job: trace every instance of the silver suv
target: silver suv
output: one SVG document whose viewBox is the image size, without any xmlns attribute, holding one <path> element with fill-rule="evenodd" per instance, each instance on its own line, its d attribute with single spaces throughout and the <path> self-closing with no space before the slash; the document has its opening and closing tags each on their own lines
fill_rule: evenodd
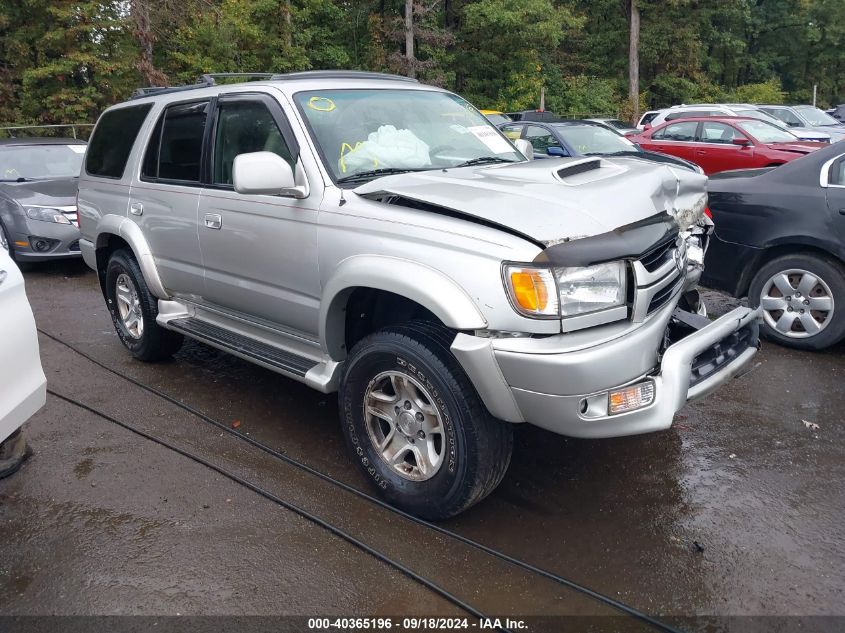
<svg viewBox="0 0 845 633">
<path fill-rule="evenodd" d="M 326 71 L 273 76 L 247 83 L 150 90 L 103 113 L 90 141 L 78 190 L 83 257 L 97 273 L 119 337 L 136 358 L 151 362 L 174 354 L 186 335 L 339 397 L 342 427 L 353 457 L 386 500 L 428 519 L 452 516 L 487 496 L 505 476 L 512 448 L 512 424 L 528 422 L 563 435 L 600 438 L 668 429 L 678 408 L 710 392 L 741 370 L 757 351 L 759 311 L 741 307 L 712 322 L 705 317 L 695 290 L 711 225 L 705 214 L 705 176 L 633 157 L 530 160 L 462 97 L 397 76 Z"/>
</svg>

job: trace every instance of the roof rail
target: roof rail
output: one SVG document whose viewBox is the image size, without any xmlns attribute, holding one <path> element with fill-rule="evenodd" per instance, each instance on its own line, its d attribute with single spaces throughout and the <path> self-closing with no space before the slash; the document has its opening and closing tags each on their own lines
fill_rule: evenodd
<svg viewBox="0 0 845 633">
<path fill-rule="evenodd" d="M 243 72 L 205 73 L 200 76 L 196 83 L 192 84 L 170 87 L 145 87 L 136 89 L 129 98 L 131 100 L 143 98 L 148 96 L 193 90 L 217 85 L 217 80 L 232 78 L 282 80 L 333 79 L 348 79 L 391 80 L 418 83 L 416 79 L 405 76 L 367 71 L 343 70 L 315 70 L 313 71 L 302 71 L 280 74 L 265 72 Z"/>
<path fill-rule="evenodd" d="M 395 80 L 418 83 L 416 79 L 406 76 L 391 74 L 368 71 L 346 70 L 314 70 L 310 71 L 302 71 L 280 74 L 275 74 L 270 77 L 274 80 L 296 80 L 319 79 L 348 79 Z"/>
<path fill-rule="evenodd" d="M 129 96 L 130 100 L 137 99 L 153 95 L 185 91 L 213 86 L 217 84 L 217 79 L 235 78 L 260 79 L 270 79 L 274 77 L 274 73 L 262 72 L 226 72 L 222 73 L 208 73 L 202 74 L 194 84 L 185 85 L 170 87 L 150 87 L 138 88 Z"/>
</svg>

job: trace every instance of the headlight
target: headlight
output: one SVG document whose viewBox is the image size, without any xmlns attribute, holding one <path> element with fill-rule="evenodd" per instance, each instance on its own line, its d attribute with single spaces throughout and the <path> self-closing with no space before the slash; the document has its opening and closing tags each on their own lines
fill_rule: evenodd
<svg viewBox="0 0 845 633">
<path fill-rule="evenodd" d="M 626 271 L 624 262 L 617 261 L 586 267 L 548 268 L 523 265 L 506 265 L 504 269 L 505 285 L 514 308 L 522 315 L 538 318 L 553 318 L 574 316 L 626 305 Z"/>
<path fill-rule="evenodd" d="M 563 317 L 598 311 L 613 307 L 624 305 L 626 300 L 626 278 L 624 262 L 618 261 L 587 267 L 555 268 L 554 272 L 558 283 L 561 311 Z"/>
<path fill-rule="evenodd" d="M 31 206 L 29 207 L 25 207 L 25 214 L 30 219 L 61 224 L 71 224 L 70 220 L 58 209 L 46 207 L 41 207 Z"/>
</svg>

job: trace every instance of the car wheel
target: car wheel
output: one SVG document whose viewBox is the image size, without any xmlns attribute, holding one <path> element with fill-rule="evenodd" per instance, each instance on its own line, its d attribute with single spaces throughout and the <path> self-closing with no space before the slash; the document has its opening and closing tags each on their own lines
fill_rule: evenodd
<svg viewBox="0 0 845 633">
<path fill-rule="evenodd" d="M 840 264 L 821 256 L 805 253 L 797 253 L 779 257 L 764 265 L 754 277 L 750 285 L 749 296 L 752 306 L 763 306 L 763 321 L 761 332 L 765 337 L 786 346 L 807 350 L 820 350 L 835 344 L 845 336 L 845 271 Z"/>
<path fill-rule="evenodd" d="M 489 414 L 468 378 L 449 350 L 454 334 L 434 324 L 414 322 L 387 328 L 367 337 L 355 345 L 346 363 L 339 394 L 342 423 L 347 442 L 360 468 L 387 501 L 403 510 L 428 519 L 442 519 L 458 514 L 490 494 L 502 480 L 509 464 L 513 445 L 512 427 L 507 423 L 497 420 Z"/>
<path fill-rule="evenodd" d="M 133 255 L 125 250 L 118 250 L 113 253 L 108 263 L 106 271 L 106 294 L 107 304 L 116 330 L 123 344 L 137 359 L 145 361 L 154 361 L 168 358 L 178 351 L 184 341 L 182 335 L 161 327 L 155 322 L 158 313 L 157 300 L 148 289 L 140 269 Z"/>
</svg>

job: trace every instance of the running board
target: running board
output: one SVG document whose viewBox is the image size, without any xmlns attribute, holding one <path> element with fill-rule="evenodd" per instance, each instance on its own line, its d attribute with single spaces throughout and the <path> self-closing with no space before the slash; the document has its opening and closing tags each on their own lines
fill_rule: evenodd
<svg viewBox="0 0 845 633">
<path fill-rule="evenodd" d="M 168 328 L 209 344 L 223 350 L 265 366 L 300 378 L 305 378 L 307 373 L 320 365 L 313 360 L 278 348 L 246 336 L 235 333 L 203 320 L 193 317 L 169 319 L 165 324 Z"/>
</svg>

